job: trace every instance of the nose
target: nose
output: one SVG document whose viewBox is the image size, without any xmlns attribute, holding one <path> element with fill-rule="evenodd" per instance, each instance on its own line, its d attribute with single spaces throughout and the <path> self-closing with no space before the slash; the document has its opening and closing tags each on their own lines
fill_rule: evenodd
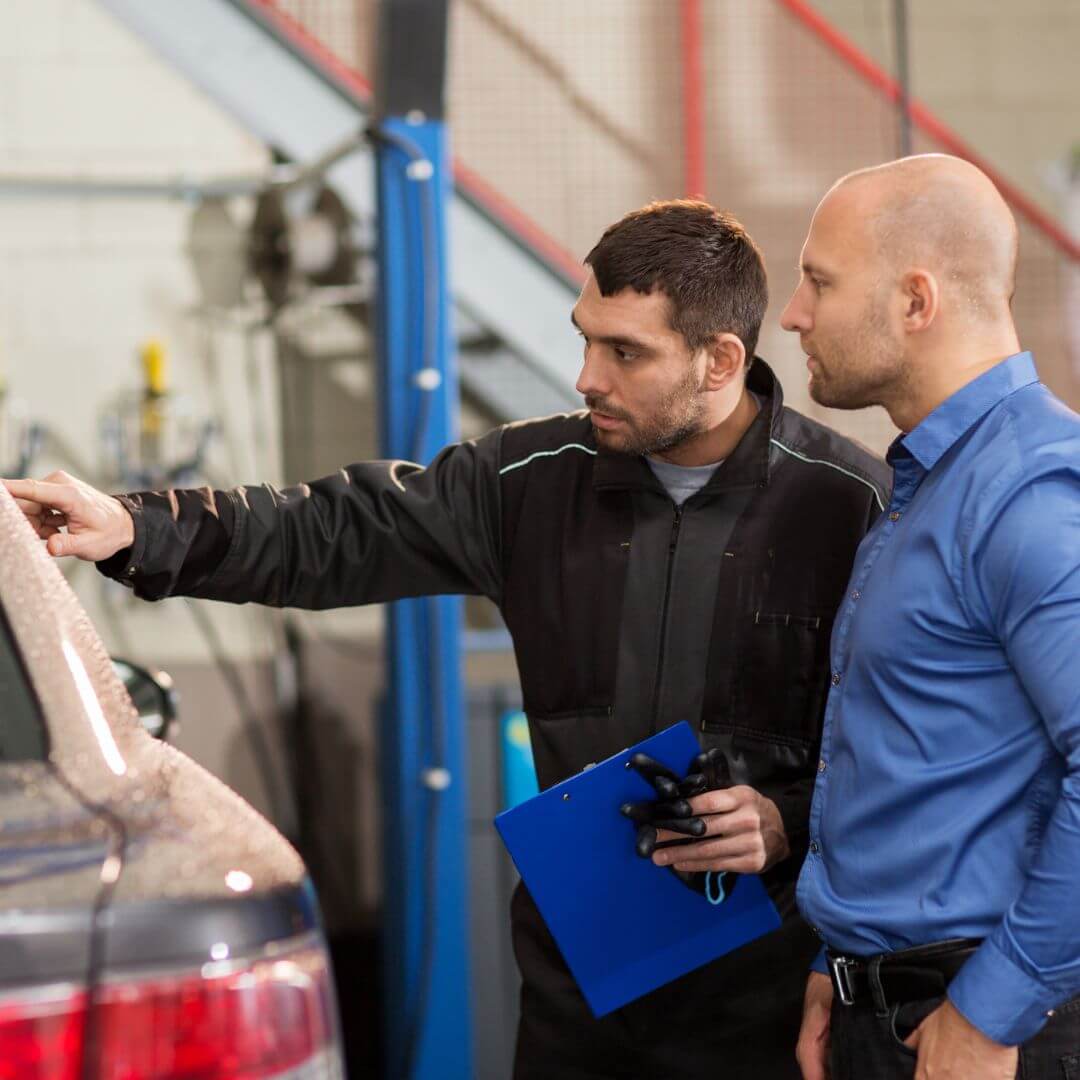
<svg viewBox="0 0 1080 1080">
<path fill-rule="evenodd" d="M 801 282 L 794 291 L 780 317 L 780 323 L 783 329 L 790 332 L 805 333 L 809 332 L 812 327 L 812 320 L 808 305 L 805 298 L 805 282 Z"/>
<path fill-rule="evenodd" d="M 584 397 L 604 397 L 609 392 L 610 388 L 604 375 L 602 364 L 596 350 L 586 345 L 582 367 L 575 385 L 576 391 Z"/>
</svg>

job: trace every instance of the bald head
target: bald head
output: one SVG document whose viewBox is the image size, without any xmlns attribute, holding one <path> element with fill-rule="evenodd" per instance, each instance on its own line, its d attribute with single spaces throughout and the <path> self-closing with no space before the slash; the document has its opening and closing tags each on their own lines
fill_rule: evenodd
<svg viewBox="0 0 1080 1080">
<path fill-rule="evenodd" d="M 916 267 L 933 273 L 955 312 L 975 318 L 992 318 L 1007 311 L 1014 288 L 1018 238 L 1016 222 L 1007 204 L 988 177 L 971 163 L 948 155 L 931 154 L 909 157 L 849 174 L 840 180 L 827 195 L 820 210 L 837 203 L 867 225 L 873 255 L 898 276 Z"/>
</svg>

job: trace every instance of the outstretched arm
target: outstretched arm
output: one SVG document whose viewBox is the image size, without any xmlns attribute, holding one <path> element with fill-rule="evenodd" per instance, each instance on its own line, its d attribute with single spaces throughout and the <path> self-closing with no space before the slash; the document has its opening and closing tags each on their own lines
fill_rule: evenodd
<svg viewBox="0 0 1080 1080">
<path fill-rule="evenodd" d="M 56 474 L 47 481 L 7 481 L 8 486 L 54 555 L 70 554 L 97 562 L 104 573 L 128 584 L 147 600 L 181 594 L 228 601 L 312 608 L 353 605 L 437 593 L 479 593 L 499 601 L 501 585 L 498 457 L 500 431 L 475 442 L 448 447 L 426 468 L 402 461 L 358 463 L 317 481 L 279 490 L 266 485 L 215 491 L 207 488 L 108 496 L 66 475 Z"/>
</svg>

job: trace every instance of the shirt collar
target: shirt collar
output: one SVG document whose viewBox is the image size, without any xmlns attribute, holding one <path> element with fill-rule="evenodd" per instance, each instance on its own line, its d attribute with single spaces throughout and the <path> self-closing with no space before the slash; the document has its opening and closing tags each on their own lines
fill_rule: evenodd
<svg viewBox="0 0 1080 1080">
<path fill-rule="evenodd" d="M 1019 389 L 1038 381 L 1031 352 L 1021 352 L 1005 359 L 954 393 L 926 417 L 910 432 L 897 438 L 890 448 L 888 456 L 891 465 L 905 449 L 928 472 L 937 462 L 970 428 L 1003 399 Z"/>
</svg>

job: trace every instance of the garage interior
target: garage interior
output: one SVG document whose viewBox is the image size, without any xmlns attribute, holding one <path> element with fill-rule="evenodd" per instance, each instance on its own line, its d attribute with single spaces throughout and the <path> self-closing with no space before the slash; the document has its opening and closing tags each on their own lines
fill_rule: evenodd
<svg viewBox="0 0 1080 1080">
<path fill-rule="evenodd" d="M 16 0 L 4 6 L 0 64 L 0 468 L 5 476 L 42 476 L 60 467 L 107 490 L 265 481 L 281 486 L 329 474 L 345 462 L 391 456 L 427 461 L 441 445 L 525 417 L 576 409 L 580 345 L 567 318 L 583 279 L 582 256 L 609 222 L 646 201 L 695 193 L 735 210 L 764 250 L 774 289 L 759 349 L 784 381 L 790 405 L 883 453 L 896 433 L 882 410 L 835 413 L 809 400 L 798 342 L 777 325 L 809 216 L 822 191 L 841 173 L 906 152 L 944 151 L 974 159 L 994 177 L 1022 227 L 1017 323 L 1047 385 L 1074 409 L 1080 407 L 1080 89 L 1074 75 L 1080 11 L 1070 0 L 1044 0 L 992 13 L 970 0 L 911 5 L 899 40 L 896 3 L 855 0 L 699 0 L 455 0 L 454 4 L 372 0 Z M 530 789 L 514 658 L 497 610 L 484 600 L 419 601 L 394 621 L 381 606 L 312 613 L 177 600 L 147 606 L 81 562 L 62 567 L 114 656 L 169 671 L 178 689 L 181 723 L 170 741 L 240 793 L 298 848 L 316 885 L 334 959 L 350 1075 L 500 1078 L 510 1074 L 518 987 L 505 912 L 516 876 L 490 820 Z M 425 293 L 445 290 L 444 342 L 409 339 L 411 354 L 388 365 L 376 327 L 425 322 Z M 994 85 L 993 71 L 1023 69 L 1023 87 Z"/>
</svg>

